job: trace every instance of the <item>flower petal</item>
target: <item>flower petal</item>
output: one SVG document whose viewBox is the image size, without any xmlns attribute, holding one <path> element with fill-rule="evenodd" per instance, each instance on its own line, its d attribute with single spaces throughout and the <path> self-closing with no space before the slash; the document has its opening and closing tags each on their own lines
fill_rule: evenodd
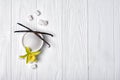
<svg viewBox="0 0 120 80">
<path fill-rule="evenodd" d="M 19 56 L 20 58 L 24 58 L 28 55 L 26 54 L 22 56 Z"/>
<path fill-rule="evenodd" d="M 31 53 L 31 49 L 29 47 L 25 47 L 25 49 L 28 55 L 29 54 Z"/>
<path fill-rule="evenodd" d="M 34 62 L 36 59 L 36 57 L 34 56 L 35 55 L 29 54 L 27 58 L 27 63 L 32 62 Z"/>
<path fill-rule="evenodd" d="M 38 55 L 42 52 L 40 51 L 35 51 L 37 52 L 32 52 L 31 54 L 36 56 L 37 55 Z"/>
<path fill-rule="evenodd" d="M 27 55 L 26 64 L 28 64 L 29 60 L 28 61 L 28 57 Z"/>
<path fill-rule="evenodd" d="M 34 62 L 37 62 L 39 60 L 35 59 Z"/>
</svg>

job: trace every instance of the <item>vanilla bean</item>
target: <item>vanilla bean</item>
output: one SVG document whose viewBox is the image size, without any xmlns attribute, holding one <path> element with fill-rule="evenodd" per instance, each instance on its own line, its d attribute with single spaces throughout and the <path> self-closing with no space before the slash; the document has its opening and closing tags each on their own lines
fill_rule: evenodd
<svg viewBox="0 0 120 80">
<path fill-rule="evenodd" d="M 51 45 L 38 34 L 33 32 L 35 34 L 47 44 L 48 44 L 49 48 L 50 46 Z"/>
<path fill-rule="evenodd" d="M 24 30 L 21 30 L 17 31 L 13 31 L 16 32 L 33 32 L 43 34 L 48 35 L 52 37 L 53 37 L 53 35 L 49 33 L 42 32 L 36 31 L 32 31 Z"/>
<path fill-rule="evenodd" d="M 19 25 L 31 31 L 33 31 L 33 30 L 20 23 L 16 23 Z"/>
<path fill-rule="evenodd" d="M 31 29 L 27 27 L 20 23 L 16 23 L 19 25 L 27 29 L 32 32 L 42 40 L 47 44 L 48 44 L 49 48 L 50 46 L 50 44 L 45 40 L 37 33 L 36 33 Z"/>
</svg>

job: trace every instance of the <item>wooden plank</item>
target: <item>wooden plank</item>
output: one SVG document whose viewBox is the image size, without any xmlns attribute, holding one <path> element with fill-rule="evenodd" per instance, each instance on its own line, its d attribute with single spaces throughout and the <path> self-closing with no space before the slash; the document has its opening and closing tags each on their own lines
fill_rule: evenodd
<svg viewBox="0 0 120 80">
<path fill-rule="evenodd" d="M 114 44 L 115 54 L 115 80 L 120 80 L 120 75 L 119 77 L 120 73 L 120 0 L 114 0 L 114 40 L 115 46 Z"/>
<path fill-rule="evenodd" d="M 86 0 L 62 0 L 64 1 L 58 0 L 51 0 L 53 1 L 45 0 L 40 0 L 38 1 L 37 2 L 37 8 L 41 10 L 42 13 L 41 18 L 44 19 L 48 19 L 49 21 L 49 25 L 46 27 L 40 26 L 38 25 L 37 27 L 45 31 L 49 31 L 55 34 L 55 36 L 52 41 L 51 43 L 53 44 L 51 48 L 50 49 L 46 49 L 41 57 L 40 66 L 40 68 L 38 68 L 38 73 L 37 79 L 48 80 L 79 80 L 79 79 L 83 80 L 87 80 L 87 40 L 87 17 L 86 13 L 87 9 L 87 5 Z M 51 41 L 51 38 L 50 39 Z M 82 76 L 79 76 L 80 75 Z"/>
<path fill-rule="evenodd" d="M 11 31 L 10 33 L 11 29 L 11 0 L 0 0 L 0 56 L 1 54 L 0 61 L 0 80 L 6 80 L 11 79 L 11 70 L 12 72 L 11 67 Z"/>
<path fill-rule="evenodd" d="M 119 80 L 120 68 L 120 49 L 120 30 L 119 26 L 120 16 L 120 5 L 119 7 L 120 1 L 118 0 L 62 0 L 8 0 L 0 0 L 0 12 L 1 10 L 0 17 L 1 17 L 0 22 L 1 27 L 0 32 L 0 51 L 1 55 L 0 62 L 0 80 Z M 37 63 L 38 67 L 37 69 L 33 70 L 30 65 L 26 65 L 24 60 L 19 59 L 19 56 L 25 53 L 24 49 L 21 43 L 21 41 L 23 34 L 14 34 L 14 30 L 19 30 L 24 29 L 17 25 L 16 22 L 21 22 L 30 27 L 38 30 L 52 33 L 55 36 L 52 38 L 47 36 L 47 38 L 51 45 L 51 49 L 46 45 L 42 53 L 39 57 L 39 62 Z M 41 19 L 48 20 L 50 24 L 47 26 L 40 26 L 38 22 Z M 30 22 L 26 21 L 29 14 L 33 14 L 35 20 Z M 38 16 L 34 13 L 36 9 L 37 10 L 41 10 L 42 15 Z"/>
<path fill-rule="evenodd" d="M 43 80 L 62 80 L 62 54 L 63 56 L 62 50 L 61 33 L 61 27 L 62 27 L 61 23 L 61 19 L 62 13 L 61 15 L 62 7 L 61 9 L 62 5 L 62 4 L 61 0 L 38 0 L 37 3 L 37 9 L 41 11 L 41 16 L 39 17 L 37 17 L 37 21 L 39 22 L 40 19 L 47 20 L 48 20 L 49 23 L 48 26 L 40 26 L 39 23 L 37 23 L 37 30 L 39 30 L 52 33 L 53 35 L 54 33 L 54 37 L 53 38 L 49 37 L 47 37 L 49 42 L 52 45 L 50 46 L 52 47 L 48 48 L 47 44 L 44 49 L 44 50 L 40 56 L 40 60 L 38 64 L 39 68 L 38 66 L 37 73 L 37 79 L 40 80 L 40 79 Z"/>
<path fill-rule="evenodd" d="M 63 0 L 62 5 L 62 24 L 61 29 L 62 27 L 61 31 L 62 29 L 61 33 L 62 37 L 62 49 L 63 65 L 63 80 L 88 80 L 88 71 L 87 54 L 87 0 Z"/>
<path fill-rule="evenodd" d="M 89 1 L 88 2 L 88 29 L 89 27 L 88 32 L 88 41 L 89 39 L 88 45 L 89 49 L 88 47 L 89 55 L 89 80 L 115 80 L 115 76 L 114 72 L 115 68 L 115 62 L 114 55 L 115 57 L 114 50 L 114 28 L 113 24 L 114 26 L 113 15 L 113 0 L 91 0 Z"/>
<path fill-rule="evenodd" d="M 11 61 L 12 65 L 12 79 L 10 80 L 36 80 L 36 70 L 31 69 L 31 66 L 28 64 L 26 64 L 26 61 L 18 58 L 20 57 L 18 56 L 25 54 L 25 50 L 22 45 L 22 37 L 24 33 L 16 33 L 15 35 L 14 31 L 17 30 L 23 30 L 26 28 L 21 28 L 23 27 L 17 25 L 17 22 L 21 22 L 26 25 L 30 27 L 31 29 L 31 27 L 33 28 L 35 27 L 31 25 L 35 23 L 31 22 L 33 21 L 29 22 L 27 21 L 28 17 L 28 15 L 33 15 L 33 13 L 36 8 L 36 1 L 34 0 L 13 0 L 12 3 L 12 29 L 13 27 L 12 32 L 12 63 Z"/>
</svg>

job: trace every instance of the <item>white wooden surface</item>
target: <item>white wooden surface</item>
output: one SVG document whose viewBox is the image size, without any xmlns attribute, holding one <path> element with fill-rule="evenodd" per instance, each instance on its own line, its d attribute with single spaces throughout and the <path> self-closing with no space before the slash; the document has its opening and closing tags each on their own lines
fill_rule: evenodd
<svg viewBox="0 0 120 80">
<path fill-rule="evenodd" d="M 120 80 L 120 24 L 120 0 L 0 0 L 0 80 Z M 54 38 L 49 38 L 52 46 L 50 49 L 46 47 L 42 54 L 39 57 L 40 59 L 38 63 L 38 68 L 34 70 L 30 68 L 30 65 L 26 65 L 24 60 L 19 59 L 19 55 L 23 54 L 25 53 L 24 49 L 21 44 L 21 39 L 23 34 L 15 34 L 13 31 L 23 29 L 15 23 L 21 22 L 27 25 L 33 25 L 30 27 L 39 30 L 53 33 L 55 35 Z M 49 21 L 49 25 L 45 27 L 38 25 L 37 21 L 40 19 L 44 19 Z M 35 18 L 35 21 L 29 22 L 26 21 L 28 14 L 33 14 Z M 43 13 L 40 17 L 35 16 L 34 11 L 38 9 Z"/>
</svg>

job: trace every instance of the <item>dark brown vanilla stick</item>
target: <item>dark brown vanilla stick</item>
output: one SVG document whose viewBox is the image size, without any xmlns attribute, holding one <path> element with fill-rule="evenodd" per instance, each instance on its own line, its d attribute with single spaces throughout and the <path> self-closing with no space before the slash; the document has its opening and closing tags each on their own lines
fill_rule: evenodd
<svg viewBox="0 0 120 80">
<path fill-rule="evenodd" d="M 52 34 L 43 32 L 35 31 L 24 30 L 20 30 L 18 31 L 13 31 L 16 32 L 33 32 L 43 34 L 48 35 L 52 37 L 54 36 Z"/>
<path fill-rule="evenodd" d="M 16 23 L 19 25 L 27 29 L 32 32 L 42 40 L 47 44 L 48 44 L 49 48 L 50 46 L 50 44 L 45 40 L 37 33 L 36 33 L 31 29 L 27 27 L 20 23 Z"/>
</svg>

